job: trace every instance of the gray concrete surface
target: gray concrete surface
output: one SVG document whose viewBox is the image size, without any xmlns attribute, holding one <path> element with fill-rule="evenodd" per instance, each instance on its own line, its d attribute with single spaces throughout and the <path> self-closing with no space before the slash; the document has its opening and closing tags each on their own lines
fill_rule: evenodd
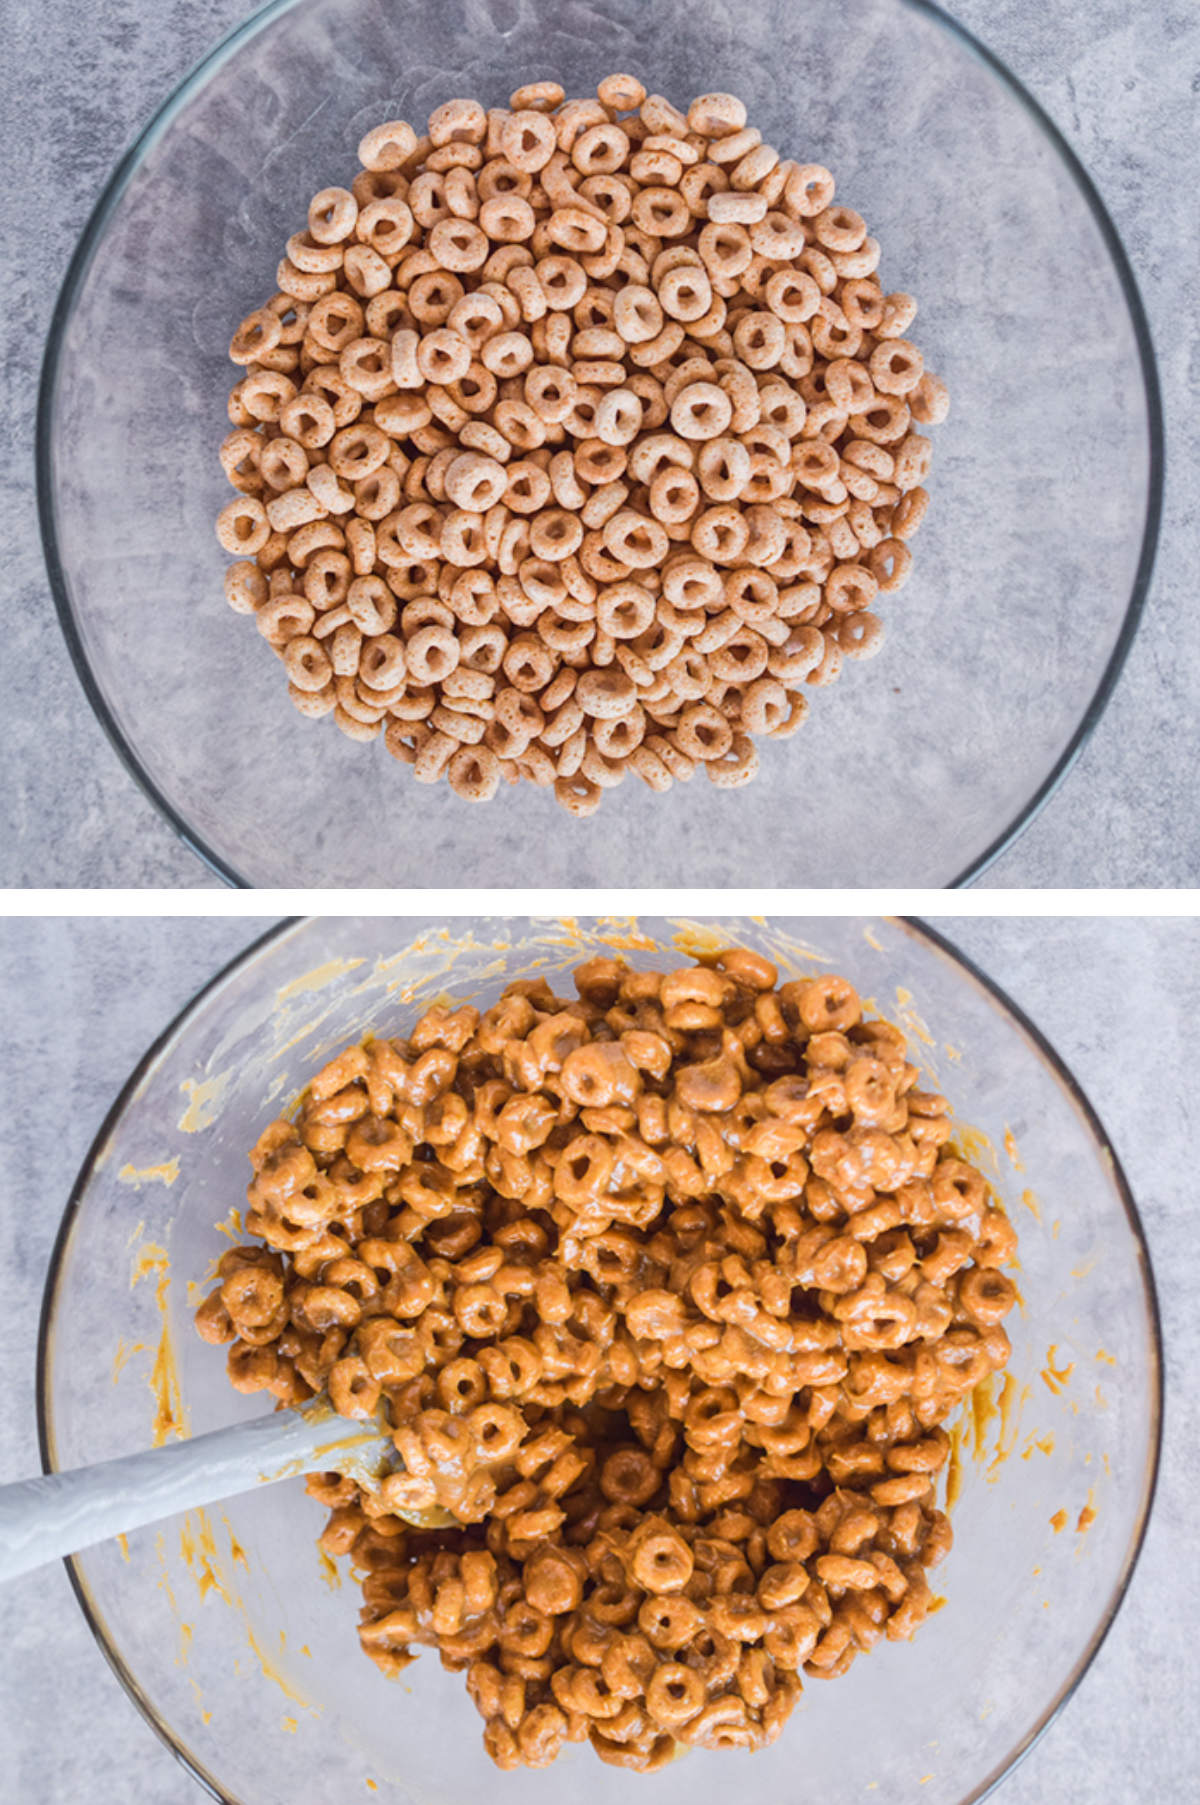
<svg viewBox="0 0 1200 1805">
<path fill-rule="evenodd" d="M 0 559 L 7 616 L 5 705 L 0 714 L 0 880 L 15 885 L 162 885 L 198 887 L 217 881 L 178 840 L 122 768 L 87 706 L 57 627 L 39 549 L 32 470 L 36 379 L 47 322 L 74 242 L 118 154 L 192 63 L 225 31 L 255 10 L 244 0 L 105 0 L 83 9 L 65 0 L 17 0 L 7 9 L 5 55 L 0 64 L 0 314 L 5 452 L 0 477 Z M 1194 202 L 1200 167 L 1195 111 L 1200 75 L 1200 13 L 1190 1 L 1115 0 L 958 0 L 956 11 L 1013 69 L 1059 123 L 1095 180 L 1129 252 L 1151 316 L 1166 401 L 1171 468 L 1162 548 L 1145 621 L 1109 710 L 1074 772 L 1048 808 L 983 881 L 1000 886 L 1187 885 L 1200 877 L 1200 815 L 1192 805 L 1191 775 L 1200 759 L 1200 636 L 1194 631 L 1193 564 L 1200 430 L 1197 424 L 1194 298 L 1199 267 Z"/>
<path fill-rule="evenodd" d="M 998 1793 L 1003 1805 L 1100 1805 L 1144 1799 L 1179 1805 L 1200 1795 L 1200 1700 L 1187 1682 L 1200 1603 L 1194 1548 L 1195 1499 L 1200 1483 L 1200 1408 L 1194 1383 L 1200 1340 L 1192 1284 L 1197 1110 L 1191 1061 L 1200 997 L 1200 928 L 1195 921 L 951 920 L 936 924 L 1024 1007 L 1072 1068 L 1104 1122 L 1139 1201 L 1158 1279 L 1167 1350 L 1167 1434 L 1156 1509 L 1129 1595 L 1095 1663 L 1060 1717 Z M 7 1000 L 5 1045 L 0 1060 L 8 1123 L 20 1125 L 0 1211 L 0 1267 L 6 1284 L 0 1322 L 0 1483 L 35 1472 L 34 1357 L 40 1297 L 59 1215 L 71 1182 L 114 1095 L 149 1043 L 202 982 L 267 925 L 259 920 L 46 921 L 0 922 L 0 992 Z M 54 1566 L 0 1590 L 0 1791 L 10 1805 L 71 1805 L 84 1796 L 115 1805 L 199 1805 L 201 1790 L 172 1760 L 123 1694 L 89 1635 L 61 1568 Z M 326 1797 L 317 1775 L 305 1805 Z"/>
</svg>

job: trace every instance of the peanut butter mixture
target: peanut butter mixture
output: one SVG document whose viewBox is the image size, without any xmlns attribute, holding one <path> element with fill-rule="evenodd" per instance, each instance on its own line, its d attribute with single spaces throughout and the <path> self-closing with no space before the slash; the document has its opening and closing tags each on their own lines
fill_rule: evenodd
<svg viewBox="0 0 1200 1805">
<path fill-rule="evenodd" d="M 690 969 L 644 972 L 604 957 L 578 967 L 575 1000 L 557 998 L 543 980 L 511 984 L 494 1008 L 429 1009 L 407 1037 L 351 1046 L 315 1076 L 295 1120 L 273 1122 L 253 1149 L 247 1230 L 259 1239 L 222 1256 L 219 1286 L 197 1312 L 201 1335 L 228 1346 L 231 1383 L 295 1404 L 324 1389 L 346 1417 L 385 1412 L 401 1464 L 372 1493 L 333 1473 L 310 1477 L 307 1489 L 333 1510 L 321 1544 L 352 1557 L 363 1581 L 362 1647 L 386 1673 L 398 1674 L 424 1644 L 464 1677 L 498 1766 L 549 1765 L 566 1742 L 587 1740 L 604 1761 L 652 1772 L 684 1747 L 755 1748 L 775 1739 L 808 1678 L 835 1678 L 881 1639 L 909 1639 L 932 1602 L 926 1576 L 952 1543 L 935 1488 L 950 1447 L 943 1425 L 981 1379 L 1006 1364 L 1016 1233 L 975 1167 L 953 1154 L 947 1101 L 920 1088 L 900 1030 L 865 1014 L 853 986 L 834 974 L 784 982 L 760 955 L 732 949 Z M 441 1509 L 457 1520 L 451 1529 L 415 1529 L 396 1513 Z"/>
</svg>

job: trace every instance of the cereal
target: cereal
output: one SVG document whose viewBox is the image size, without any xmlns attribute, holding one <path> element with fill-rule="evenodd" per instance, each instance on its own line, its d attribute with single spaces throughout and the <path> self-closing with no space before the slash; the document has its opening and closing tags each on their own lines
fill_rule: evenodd
<svg viewBox="0 0 1200 1805">
<path fill-rule="evenodd" d="M 362 1583 L 361 1647 L 387 1675 L 399 1674 L 423 1645 L 464 1676 L 498 1766 L 548 1765 L 567 1741 L 588 1740 L 602 1759 L 650 1772 L 683 1748 L 757 1748 L 777 1738 L 807 1678 L 835 1678 L 881 1639 L 908 1640 L 933 1603 L 926 1576 L 952 1543 L 936 1490 L 951 1447 L 944 1425 L 980 1381 L 1006 1364 L 1016 1235 L 979 1171 L 957 1153 L 947 1100 L 921 1088 L 900 1029 L 867 1015 L 853 986 L 835 973 L 786 980 L 759 954 L 733 948 L 665 974 L 595 957 L 574 972 L 575 999 L 556 998 L 544 979 L 511 983 L 493 1008 L 433 1006 L 403 1039 L 371 1038 L 342 1052 L 313 1077 L 293 1119 L 272 1122 L 253 1149 L 246 1229 L 259 1240 L 225 1251 L 196 1325 L 207 1341 L 227 1344 L 230 1382 L 293 1405 L 326 1388 L 337 1411 L 358 1419 L 383 1409 L 401 1464 L 372 1491 L 331 1473 L 310 1476 L 307 1490 L 332 1509 L 322 1547 L 351 1557 Z M 510 688 L 495 703 L 511 745 L 501 754 L 395 718 L 384 737 L 422 781 L 442 776 L 465 794 L 495 788 L 507 760 L 585 817 L 618 769 L 607 736 L 556 775 L 537 739 L 544 711 Z M 685 743 L 735 782 L 754 748 L 717 708 L 694 704 Z M 633 693 L 618 670 L 581 672 L 574 686 L 605 737 L 631 718 L 608 707 Z M 682 771 L 658 735 L 627 752 L 653 782 Z M 783 684 L 750 685 L 744 701 L 769 721 Z M 405 1514 L 439 1509 L 458 1521 L 452 1528 L 413 1528 Z M 289 664 L 307 678 L 314 641 L 291 641 Z M 356 736 L 380 731 L 337 704 L 334 718 Z M 561 710 L 574 700 L 557 677 L 549 691 Z M 862 636 L 863 611 L 840 622 Z"/>
<path fill-rule="evenodd" d="M 277 270 L 278 292 L 240 322 L 229 347 L 238 374 L 219 460 L 236 494 L 217 520 L 217 538 L 236 563 L 225 592 L 235 612 L 260 614 L 263 638 L 283 661 L 293 704 L 366 739 L 382 721 L 387 749 L 424 781 L 444 775 L 459 797 L 481 802 L 523 779 L 553 790 L 568 812 L 585 816 L 629 774 L 661 794 L 703 769 L 711 783 L 735 788 L 755 776 L 763 740 L 788 738 L 805 720 L 808 692 L 881 647 L 885 624 L 876 606 L 909 578 L 914 537 L 928 508 L 929 428 L 947 418 L 949 393 L 908 336 L 917 302 L 878 280 L 880 247 L 822 165 L 781 158 L 729 92 L 702 94 L 684 112 L 628 74 L 612 74 L 592 98 L 568 100 L 554 81 L 527 82 L 500 108 L 457 97 L 434 108 L 424 137 L 405 121 L 386 121 L 363 136 L 354 181 L 319 191 Z M 432 733 L 426 723 L 456 698 L 450 681 L 480 661 L 522 695 L 543 699 L 540 726 L 517 734 L 495 714 L 492 692 L 473 698 L 482 727 Z M 584 714 L 564 731 L 561 701 L 546 701 L 562 675 L 616 670 L 631 686 L 621 714 Z M 728 739 L 721 756 L 699 757 L 680 720 L 700 700 L 724 717 Z M 470 732 L 488 760 L 442 757 L 441 742 Z M 322 657 L 351 689 L 326 709 Z M 274 606 L 280 594 L 304 597 L 318 619 Z M 388 635 L 400 644 L 400 660 L 371 648 Z M 382 699 L 365 720 L 359 682 Z M 436 600 L 440 613 L 410 616 L 407 604 Z M 281 577 L 272 595 L 248 573 Z"/>
</svg>

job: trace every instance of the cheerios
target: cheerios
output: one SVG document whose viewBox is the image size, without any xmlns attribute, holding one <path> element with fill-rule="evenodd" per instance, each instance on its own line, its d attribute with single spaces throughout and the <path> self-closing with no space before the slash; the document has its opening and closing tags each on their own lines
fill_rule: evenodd
<svg viewBox="0 0 1200 1805">
<path fill-rule="evenodd" d="M 884 627 L 872 607 L 909 579 L 912 540 L 928 510 L 929 428 L 947 418 L 949 397 L 908 336 L 917 302 L 879 281 L 880 247 L 822 165 L 781 157 L 729 92 L 703 94 L 685 110 L 620 73 L 575 101 L 548 79 L 525 82 L 502 108 L 460 96 L 435 106 L 424 135 L 404 120 L 385 121 L 362 137 L 354 182 L 318 191 L 278 267 L 275 292 L 236 327 L 229 350 L 238 373 L 219 459 L 236 496 L 220 513 L 217 538 L 233 560 L 225 595 L 281 657 L 295 707 L 360 739 L 376 736 L 424 782 L 446 777 L 458 796 L 480 802 L 522 778 L 553 789 L 567 811 L 587 817 L 628 772 L 659 793 L 705 769 L 716 784 L 736 788 L 758 768 L 755 741 L 790 736 L 806 718 L 808 693 L 879 648 Z M 491 713 L 496 685 L 534 710 L 519 721 Z"/>
<path fill-rule="evenodd" d="M 786 977 L 758 952 L 727 946 L 687 970 L 634 969 L 620 957 L 593 957 L 573 972 L 575 997 L 557 997 L 544 976 L 511 983 L 490 1008 L 436 1003 L 398 1039 L 372 1029 L 315 1073 L 290 1115 L 269 1124 L 252 1150 L 245 1244 L 226 1249 L 194 1321 L 204 1341 L 225 1347 L 231 1384 L 294 1406 L 321 1392 L 350 1420 L 385 1410 L 399 1465 L 371 1488 L 332 1472 L 310 1475 L 306 1490 L 330 1511 L 321 1549 L 351 1558 L 362 1587 L 360 1646 L 385 1674 L 396 1675 L 426 1646 L 465 1678 L 490 1757 L 503 1769 L 551 1764 L 569 1740 L 588 1740 L 603 1759 L 650 1772 L 689 1748 L 760 1748 L 777 1738 L 808 1677 L 836 1678 L 881 1639 L 909 1640 L 935 1605 L 927 1577 L 953 1544 L 939 1489 L 951 1466 L 952 1423 L 979 1384 L 1007 1365 L 1017 1234 L 982 1173 L 955 1151 L 948 1100 L 922 1088 L 904 1036 L 833 972 Z M 615 683 L 590 735 L 577 723 L 555 755 L 534 741 L 543 713 L 533 699 L 505 690 L 484 736 L 448 706 L 387 722 L 384 745 L 420 781 L 445 780 L 469 801 L 492 794 L 510 763 L 582 819 L 631 775 L 659 794 L 703 768 L 725 788 L 745 783 L 757 756 L 751 735 L 786 738 L 804 715 L 804 698 L 765 678 L 741 691 L 742 728 L 698 705 L 677 733 L 645 735 L 646 711 Z M 296 706 L 359 739 L 379 736 L 385 712 L 342 676 L 316 690 L 293 686 Z M 840 621 L 848 656 L 869 655 L 879 624 L 865 610 Z M 306 682 L 321 675 L 312 640 L 292 639 L 283 660 Z"/>
</svg>

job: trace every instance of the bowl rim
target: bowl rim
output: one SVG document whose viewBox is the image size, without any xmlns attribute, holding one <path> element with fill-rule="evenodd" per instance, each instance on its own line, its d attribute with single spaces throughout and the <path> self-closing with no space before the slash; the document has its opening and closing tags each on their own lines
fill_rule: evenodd
<svg viewBox="0 0 1200 1805">
<path fill-rule="evenodd" d="M 87 657 L 60 551 L 53 477 L 53 416 L 66 333 L 79 295 L 109 221 L 147 154 L 203 82 L 244 44 L 304 0 L 268 0 L 194 65 L 152 116 L 117 163 L 91 213 L 64 276 L 47 335 L 38 390 L 35 442 L 37 509 L 43 554 L 57 616 L 77 675 L 95 715 L 126 770 L 188 848 L 217 876 L 234 888 L 258 888 L 203 839 L 165 795 L 109 707 Z M 1140 291 L 1121 237 L 1084 165 L 1046 111 L 998 56 L 933 0 L 893 0 L 894 4 L 932 21 L 995 75 L 1043 133 L 1073 179 L 1108 251 L 1133 326 L 1144 393 L 1149 454 L 1146 510 L 1138 561 L 1122 624 L 1096 688 L 1063 751 L 1035 791 L 994 839 L 945 888 L 960 888 L 974 883 L 1019 837 L 1064 782 L 1097 727 L 1119 679 L 1142 616 L 1154 568 L 1164 499 L 1165 441 L 1161 392 L 1152 337 Z"/>
<path fill-rule="evenodd" d="M 897 916 L 889 919 L 931 946 L 983 990 L 1027 1037 L 1077 1109 L 1107 1162 L 1137 1248 L 1149 1338 L 1153 1423 L 1139 1515 L 1116 1582 L 1088 1640 L 1058 1692 L 1000 1764 L 957 1804 L 977 1805 L 992 1794 L 1040 1740 L 1076 1692 L 1102 1646 L 1128 1594 L 1145 1541 L 1161 1468 L 1165 1390 L 1162 1322 L 1151 1254 L 1141 1217 L 1121 1161 L 1098 1114 L 1070 1068 L 1036 1024 L 996 981 L 934 926 L 917 916 Z M 39 1456 L 44 1474 L 58 1471 L 53 1458 L 50 1381 L 54 1329 L 64 1259 L 82 1202 L 110 1136 L 158 1057 L 183 1029 L 207 997 L 261 953 L 317 917 L 282 917 L 248 944 L 193 993 L 147 1049 L 118 1091 L 88 1150 L 70 1192 L 49 1261 L 38 1326 L 35 1386 Z M 97 1646 L 133 1704 L 181 1765 L 221 1805 L 251 1805 L 225 1790 L 157 1710 L 110 1637 L 100 1610 L 93 1600 L 77 1556 L 63 1559 L 72 1590 Z"/>
</svg>

